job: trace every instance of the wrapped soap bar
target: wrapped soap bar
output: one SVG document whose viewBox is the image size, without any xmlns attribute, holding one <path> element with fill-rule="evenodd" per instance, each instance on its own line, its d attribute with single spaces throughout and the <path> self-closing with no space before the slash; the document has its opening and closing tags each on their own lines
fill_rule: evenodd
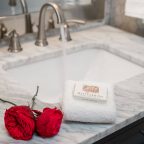
<svg viewBox="0 0 144 144">
<path fill-rule="evenodd" d="M 73 95 L 75 98 L 79 98 L 88 100 L 101 101 L 107 101 L 109 88 L 109 85 L 105 83 L 99 83 L 88 81 L 76 81 L 74 87 Z"/>
</svg>

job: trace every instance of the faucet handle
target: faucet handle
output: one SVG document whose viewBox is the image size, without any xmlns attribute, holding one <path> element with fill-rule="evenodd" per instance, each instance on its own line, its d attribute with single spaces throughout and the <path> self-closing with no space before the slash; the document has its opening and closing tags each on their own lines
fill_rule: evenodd
<svg viewBox="0 0 144 144">
<path fill-rule="evenodd" d="M 83 20 L 75 19 L 68 19 L 70 20 L 66 20 L 67 25 L 70 23 L 83 24 L 87 23 Z M 54 29 L 55 28 L 54 19 L 52 16 L 52 14 L 51 14 L 49 19 L 48 22 L 48 29 Z"/>
<path fill-rule="evenodd" d="M 32 26 L 32 31 L 35 33 L 39 32 L 38 31 L 38 25 L 35 23 L 33 23 Z"/>
<path fill-rule="evenodd" d="M 49 13 L 48 27 L 47 30 L 52 29 L 56 28 L 55 27 L 54 14 L 54 10 L 51 10 Z"/>
<path fill-rule="evenodd" d="M 56 28 L 55 27 L 54 20 L 55 19 L 51 18 L 48 20 L 48 26 L 47 30 L 52 29 Z"/>
<path fill-rule="evenodd" d="M 70 19 L 65 21 L 67 22 L 64 24 L 64 28 L 65 40 L 67 41 L 71 41 L 72 40 L 69 29 L 69 23 L 83 24 L 87 23 L 83 20 L 74 19 Z M 59 40 L 62 40 L 62 37 L 60 33 L 60 37 Z"/>
<path fill-rule="evenodd" d="M 84 20 L 76 19 L 70 19 L 65 21 L 68 23 L 72 23 L 81 24 L 85 24 L 86 22 Z"/>
<path fill-rule="evenodd" d="M 0 39 L 3 39 L 6 33 L 7 33 L 7 29 L 5 25 L 2 23 L 0 25 Z"/>
<path fill-rule="evenodd" d="M 22 48 L 19 40 L 19 36 L 17 32 L 15 31 L 17 30 L 12 30 L 12 31 L 8 33 L 9 41 L 9 46 L 8 51 L 11 52 L 16 53 L 22 51 Z"/>
</svg>

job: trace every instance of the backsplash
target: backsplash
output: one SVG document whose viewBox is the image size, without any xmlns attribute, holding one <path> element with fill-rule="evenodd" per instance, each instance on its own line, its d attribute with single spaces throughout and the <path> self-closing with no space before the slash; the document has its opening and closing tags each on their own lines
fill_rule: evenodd
<svg viewBox="0 0 144 144">
<path fill-rule="evenodd" d="M 111 10 L 110 23 L 109 21 L 110 25 L 111 25 L 127 31 L 130 32 L 137 34 L 141 36 L 144 36 L 144 22 L 143 24 L 141 19 L 132 18 L 132 17 L 125 16 L 124 9 L 125 11 L 125 4 L 126 0 L 111 0 Z"/>
<path fill-rule="evenodd" d="M 109 24 L 115 27 L 117 27 L 124 30 L 144 37 L 144 24 L 141 19 L 134 18 L 126 16 L 125 15 L 124 10 L 125 12 L 125 4 L 126 0 L 106 0 L 105 10 L 106 18 L 105 16 L 106 22 L 109 21 Z M 104 13 L 104 0 L 92 0 L 93 4 L 92 6 L 82 7 L 77 7 L 70 9 L 65 9 L 65 13 L 67 18 L 77 18 L 84 19 L 82 18 L 89 20 L 100 19 L 103 17 Z M 12 20 L 12 19 L 5 20 L 5 23 L 8 28 L 10 27 L 14 28 L 16 27 L 18 32 L 21 34 L 24 34 L 25 32 L 25 28 L 24 24 L 25 24 L 23 17 L 19 17 L 16 22 L 12 22 L 14 24 L 12 25 L 10 21 Z M 32 13 L 31 18 L 32 16 L 32 23 L 34 24 L 38 24 L 38 17 L 37 13 Z M 16 26 L 17 26 L 16 24 L 19 20 L 21 24 L 21 27 L 17 28 Z M 50 0 L 53 1 L 60 1 L 58 0 Z M 46 19 L 46 25 L 47 23 L 48 19 L 47 21 Z M 109 8 L 110 10 L 110 15 L 109 12 Z M 36 7 L 34 6 L 34 8 L 38 8 Z M 15 21 L 15 19 L 13 19 L 13 20 Z M 21 28 L 22 27 L 24 28 Z"/>
<path fill-rule="evenodd" d="M 104 19 L 104 12 L 105 4 L 105 0 L 93 0 L 92 3 L 93 4 L 83 5 L 78 5 L 66 7 L 62 6 L 63 11 L 66 19 L 81 19 L 89 22 L 90 21 L 94 21 L 98 20 L 99 21 Z M 25 34 L 25 20 L 24 16 L 20 15 L 18 15 L 11 17 L 9 15 L 11 15 L 11 9 L 9 5 L 8 4 L 8 0 L 5 2 L 1 0 L 0 1 L 2 1 L 3 8 L 2 10 L 0 5 L 0 14 L 1 16 L 8 15 L 8 17 L 7 17 L 4 19 L 0 19 L 0 23 L 4 23 L 7 29 L 16 29 L 17 32 L 21 35 Z M 28 4 L 30 11 L 34 11 L 31 13 L 31 20 L 33 25 L 34 31 L 35 32 L 37 31 L 37 27 L 39 18 L 39 13 L 37 12 L 33 12 L 38 10 L 40 10 L 41 6 L 42 5 L 48 1 L 44 0 L 41 0 L 39 3 L 39 0 L 36 1 L 34 5 L 32 5 L 32 1 L 34 0 L 29 0 L 28 3 Z M 21 12 L 21 6 L 18 2 L 16 9 L 16 13 L 20 14 Z M 48 24 L 49 10 L 48 13 L 47 12 L 45 22 L 46 24 L 46 29 L 48 29 Z M 49 0 L 52 1 L 57 2 L 60 6 L 60 3 L 63 1 L 59 0 Z M 17 27 L 17 24 L 21 25 L 21 27 Z M 109 14 L 106 14 L 108 18 L 107 19 L 109 18 Z M 54 19 L 56 18 L 54 15 Z M 110 0 L 106 0 L 108 1 Z"/>
</svg>

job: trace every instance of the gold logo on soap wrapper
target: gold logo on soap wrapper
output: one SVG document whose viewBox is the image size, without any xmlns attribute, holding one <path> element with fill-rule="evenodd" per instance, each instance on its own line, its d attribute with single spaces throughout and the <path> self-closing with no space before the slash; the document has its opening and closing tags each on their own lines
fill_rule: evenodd
<svg viewBox="0 0 144 144">
<path fill-rule="evenodd" d="M 88 92 L 95 93 L 99 93 L 99 87 L 95 86 L 84 85 L 83 87 L 83 91 Z"/>
</svg>

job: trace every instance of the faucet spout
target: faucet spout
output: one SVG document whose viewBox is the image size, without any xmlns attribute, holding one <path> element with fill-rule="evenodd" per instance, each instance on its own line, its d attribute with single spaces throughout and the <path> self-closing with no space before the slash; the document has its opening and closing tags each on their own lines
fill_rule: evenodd
<svg viewBox="0 0 144 144">
<path fill-rule="evenodd" d="M 45 16 L 47 8 L 49 7 L 53 8 L 56 14 L 57 18 L 57 23 L 61 24 L 65 23 L 65 20 L 63 12 L 60 7 L 56 4 L 51 2 L 44 4 L 42 7 L 40 11 L 39 24 L 39 28 L 36 43 L 35 41 L 35 45 L 40 46 L 44 46 L 48 45 L 48 43 L 46 39 L 45 26 Z"/>
</svg>

